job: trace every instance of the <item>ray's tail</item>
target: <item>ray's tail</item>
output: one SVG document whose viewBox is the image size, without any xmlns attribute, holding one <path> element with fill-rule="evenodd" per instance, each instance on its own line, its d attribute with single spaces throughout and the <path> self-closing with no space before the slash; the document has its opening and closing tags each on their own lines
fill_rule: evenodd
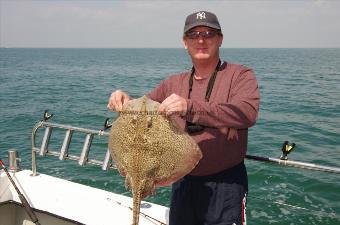
<svg viewBox="0 0 340 225">
<path fill-rule="evenodd" d="M 139 218 L 141 202 L 141 193 L 140 189 L 138 190 L 133 192 L 133 224 L 131 225 L 138 225 L 139 223 Z"/>
</svg>

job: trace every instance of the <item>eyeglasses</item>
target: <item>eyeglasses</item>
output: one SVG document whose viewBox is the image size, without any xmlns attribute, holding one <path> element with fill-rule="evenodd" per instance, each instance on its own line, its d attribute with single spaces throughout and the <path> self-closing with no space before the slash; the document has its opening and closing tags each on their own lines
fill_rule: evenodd
<svg viewBox="0 0 340 225">
<path fill-rule="evenodd" d="M 186 33 L 185 36 L 189 38 L 190 39 L 198 39 L 200 37 L 204 39 L 207 39 L 212 38 L 221 33 L 219 32 L 221 31 L 216 31 L 210 30 L 212 31 L 191 31 Z"/>
</svg>

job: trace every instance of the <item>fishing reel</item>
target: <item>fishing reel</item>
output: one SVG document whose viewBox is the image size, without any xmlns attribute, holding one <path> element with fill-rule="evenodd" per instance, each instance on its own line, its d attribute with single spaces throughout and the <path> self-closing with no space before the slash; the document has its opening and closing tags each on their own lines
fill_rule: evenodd
<svg viewBox="0 0 340 225">
<path fill-rule="evenodd" d="M 54 114 L 49 114 L 47 109 L 46 111 L 45 109 L 43 116 L 43 121 L 45 122 L 53 117 Z"/>
<path fill-rule="evenodd" d="M 287 141 L 286 140 L 283 144 L 282 149 L 282 155 L 280 156 L 280 160 L 288 160 L 288 154 L 292 152 L 294 150 L 295 144 L 296 143 L 291 143 L 291 144 Z"/>
<path fill-rule="evenodd" d="M 103 131 L 104 131 L 112 127 L 112 123 L 114 123 L 110 121 L 110 118 L 106 118 L 105 122 L 104 123 L 104 127 Z"/>
</svg>

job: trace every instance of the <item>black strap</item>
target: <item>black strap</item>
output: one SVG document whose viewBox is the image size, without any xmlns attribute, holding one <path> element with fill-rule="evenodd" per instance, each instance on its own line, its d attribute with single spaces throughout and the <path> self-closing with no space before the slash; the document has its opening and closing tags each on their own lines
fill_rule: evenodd
<svg viewBox="0 0 340 225">
<path fill-rule="evenodd" d="M 221 64 L 221 60 L 220 59 L 214 71 L 209 80 L 208 85 L 206 92 L 205 99 L 208 103 L 210 98 L 210 97 L 216 78 L 217 74 Z M 190 99 L 192 90 L 194 74 L 195 73 L 195 69 L 196 68 L 192 67 L 191 74 L 189 80 L 189 88 L 188 99 Z"/>
</svg>

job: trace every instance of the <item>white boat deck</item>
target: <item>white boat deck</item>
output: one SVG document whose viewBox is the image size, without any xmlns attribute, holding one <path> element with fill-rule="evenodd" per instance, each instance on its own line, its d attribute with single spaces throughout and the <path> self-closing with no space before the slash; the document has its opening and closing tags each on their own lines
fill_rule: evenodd
<svg viewBox="0 0 340 225">
<path fill-rule="evenodd" d="M 132 198 L 68 181 L 50 176 L 42 174 L 35 176 L 31 176 L 32 172 L 28 170 L 23 170 L 14 174 L 11 173 L 12 177 L 24 196 L 26 197 L 32 208 L 39 212 L 38 217 L 42 225 L 73 224 L 102 225 L 131 225 L 132 221 Z M 21 203 L 21 202 L 14 188 L 3 171 L 0 171 L 0 206 L 0 217 L 4 225 L 23 224 L 29 224 L 23 219 L 15 222 L 10 222 L 22 217 L 23 210 L 14 209 L 22 207 L 14 207 L 13 204 L 3 204 L 7 202 L 14 202 Z M 163 206 L 146 202 L 142 202 L 139 225 L 154 225 L 167 224 L 169 209 Z M 64 218 L 71 221 L 62 223 L 53 222 L 47 217 Z M 2 207 L 7 205 L 10 207 Z"/>
</svg>

